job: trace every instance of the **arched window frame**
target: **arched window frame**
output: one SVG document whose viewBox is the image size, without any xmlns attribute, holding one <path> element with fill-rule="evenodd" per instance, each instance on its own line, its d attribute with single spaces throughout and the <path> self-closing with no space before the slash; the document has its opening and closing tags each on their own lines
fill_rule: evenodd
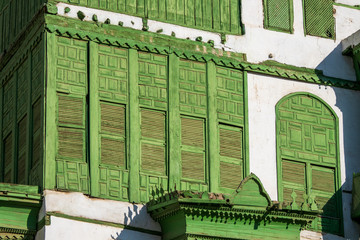
<svg viewBox="0 0 360 240">
<path fill-rule="evenodd" d="M 339 134 L 339 120 L 337 115 L 331 107 L 324 100 L 317 96 L 313 94 L 306 92 L 294 92 L 296 93 L 291 93 L 285 96 L 278 101 L 275 107 L 276 117 L 276 141 L 277 175 L 277 183 L 278 197 L 278 201 L 282 202 L 284 199 L 282 195 L 282 161 L 283 159 L 280 153 L 280 139 L 279 135 L 280 125 L 280 117 L 279 108 L 282 104 L 284 102 L 296 96 L 303 95 L 317 100 L 323 104 L 331 113 L 334 118 L 335 124 L 336 159 L 335 170 L 335 193 L 341 190 L 341 178 L 340 159 Z M 341 191 L 337 196 L 338 209 L 338 213 L 340 220 L 340 230 L 339 235 L 343 235 L 344 231 L 343 221 L 342 200 Z M 307 160 L 302 160 L 287 158 L 288 160 L 308 164 Z M 313 165 L 318 166 L 329 167 L 327 165 L 323 165 L 319 164 L 310 164 Z M 309 192 L 310 187 L 306 185 L 306 192 Z M 305 180 L 307 181 L 308 176 L 305 176 Z M 305 171 L 309 172 L 308 170 Z"/>
</svg>

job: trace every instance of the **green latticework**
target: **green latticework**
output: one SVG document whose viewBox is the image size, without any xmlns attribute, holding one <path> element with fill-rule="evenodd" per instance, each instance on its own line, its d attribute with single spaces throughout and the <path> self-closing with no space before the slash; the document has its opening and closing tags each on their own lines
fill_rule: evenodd
<svg viewBox="0 0 360 240">
<path fill-rule="evenodd" d="M 335 38 L 335 21 L 333 15 L 333 0 L 304 0 L 305 28 L 305 34 L 310 35 L 317 36 L 327 38 Z"/>
<path fill-rule="evenodd" d="M 293 14 L 292 9 L 292 0 L 264 0 L 264 27 L 269 29 L 278 30 L 289 32 L 292 32 L 292 18 Z"/>
</svg>

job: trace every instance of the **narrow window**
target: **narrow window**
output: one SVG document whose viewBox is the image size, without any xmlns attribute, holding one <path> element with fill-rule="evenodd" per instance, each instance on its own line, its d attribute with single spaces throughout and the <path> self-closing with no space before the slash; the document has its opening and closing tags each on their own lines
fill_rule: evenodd
<svg viewBox="0 0 360 240">
<path fill-rule="evenodd" d="M 243 164 L 242 141 L 242 129 L 239 127 L 230 126 L 223 124 L 219 124 L 220 148 L 220 186 L 222 187 L 234 189 L 237 187 L 243 178 Z"/>
<path fill-rule="evenodd" d="M 101 114 L 101 163 L 106 164 L 123 167 L 125 166 L 125 106 L 118 104 L 113 104 L 102 102 L 101 104 L 100 102 Z"/>
<path fill-rule="evenodd" d="M 183 116 L 181 119 L 181 149 L 182 171 L 182 177 L 199 181 L 205 181 L 205 128 L 204 130 L 205 122 L 203 119 L 196 118 L 192 118 Z"/>
<path fill-rule="evenodd" d="M 165 112 L 146 109 L 141 109 L 141 167 L 142 171 L 146 171 L 154 173 L 160 175 L 166 175 L 166 146 L 165 125 L 166 117 Z"/>
</svg>

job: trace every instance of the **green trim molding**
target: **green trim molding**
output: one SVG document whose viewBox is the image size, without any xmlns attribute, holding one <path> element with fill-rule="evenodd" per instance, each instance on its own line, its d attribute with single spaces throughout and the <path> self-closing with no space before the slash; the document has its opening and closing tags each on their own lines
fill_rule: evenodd
<svg viewBox="0 0 360 240">
<path fill-rule="evenodd" d="M 216 65 L 240 69 L 246 71 L 274 76 L 299 81 L 330 86 L 360 90 L 360 84 L 353 81 L 325 76 L 321 70 L 310 69 L 283 64 L 272 61 L 268 61 L 258 64 L 254 64 L 247 62 L 244 54 L 229 52 L 213 48 L 210 44 L 178 39 L 173 37 L 116 26 L 106 24 L 99 26 L 93 23 L 80 21 L 66 18 L 66 25 L 63 17 L 51 15 L 46 15 L 46 30 L 61 36 L 90 41 L 94 41 L 100 43 L 119 47 L 134 48 L 139 50 L 168 55 L 173 52 L 179 57 L 191 60 L 205 62 L 210 61 L 214 61 Z"/>
<path fill-rule="evenodd" d="M 232 194 L 212 193 L 208 192 L 176 191 L 165 194 L 161 189 L 153 193 L 153 199 L 147 203 L 147 209 L 153 219 L 159 222 L 162 228 L 162 239 L 192 239 L 195 237 L 199 239 L 299 239 L 301 230 L 306 229 L 316 217 L 319 212 L 315 206 L 307 205 L 307 209 L 296 204 L 295 200 L 289 205 L 271 201 L 261 182 L 254 174 L 251 174 L 242 181 L 237 189 Z"/>
</svg>

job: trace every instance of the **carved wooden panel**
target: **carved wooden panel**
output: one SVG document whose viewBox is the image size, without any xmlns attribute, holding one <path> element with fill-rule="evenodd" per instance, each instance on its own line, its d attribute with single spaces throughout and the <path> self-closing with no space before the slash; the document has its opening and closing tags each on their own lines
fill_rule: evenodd
<svg viewBox="0 0 360 240">
<path fill-rule="evenodd" d="M 98 78 L 99 88 L 99 96 L 103 99 L 124 103 L 127 101 L 128 83 L 128 51 L 125 49 L 113 47 L 114 46 L 99 45 L 98 66 Z"/>
<path fill-rule="evenodd" d="M 234 124 L 244 124 L 244 107 L 243 76 L 243 72 L 233 69 L 217 66 L 216 68 L 217 90 L 217 104 L 218 120 L 225 121 Z"/>
<path fill-rule="evenodd" d="M 194 115 L 205 116 L 207 112 L 207 103 L 206 64 L 198 62 L 186 60 L 180 60 L 179 73 L 179 79 L 180 109 L 181 113 Z"/>
<path fill-rule="evenodd" d="M 155 108 L 159 108 L 165 110 L 167 107 L 167 83 L 168 73 L 167 56 L 157 54 L 142 52 L 138 52 L 139 66 L 139 96 L 140 106 Z"/>
</svg>

